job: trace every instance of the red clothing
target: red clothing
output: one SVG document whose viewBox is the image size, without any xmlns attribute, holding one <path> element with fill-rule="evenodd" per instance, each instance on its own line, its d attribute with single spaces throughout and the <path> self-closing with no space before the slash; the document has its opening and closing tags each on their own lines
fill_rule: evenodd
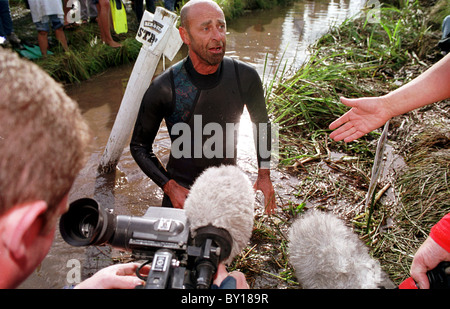
<svg viewBox="0 0 450 309">
<path fill-rule="evenodd" d="M 433 226 L 430 232 L 430 237 L 438 244 L 444 249 L 448 252 L 450 252 L 450 213 L 446 215 L 438 222 L 438 223 Z"/>
<path fill-rule="evenodd" d="M 448 252 L 450 252 L 450 213 L 445 215 L 441 220 L 432 227 L 430 233 L 430 237 L 440 246 Z M 399 286 L 400 289 L 417 289 L 416 282 L 410 277 L 402 282 Z"/>
</svg>

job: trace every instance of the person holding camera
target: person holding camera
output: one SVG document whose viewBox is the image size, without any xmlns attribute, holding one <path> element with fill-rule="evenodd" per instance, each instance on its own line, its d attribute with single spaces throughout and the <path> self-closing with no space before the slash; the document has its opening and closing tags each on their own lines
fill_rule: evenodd
<svg viewBox="0 0 450 309">
<path fill-rule="evenodd" d="M 436 224 L 432 228 L 428 237 L 415 254 L 410 270 L 411 276 L 417 284 L 418 287 L 422 289 L 427 289 L 431 287 L 426 272 L 433 269 L 442 261 L 450 261 L 450 214 L 447 214 Z"/>
<path fill-rule="evenodd" d="M 0 48 L 0 127 L 0 288 L 16 288 L 30 275 L 46 256 L 51 246 L 59 217 L 67 210 L 68 193 L 78 173 L 85 161 L 85 150 L 90 138 L 88 126 L 81 114 L 76 103 L 66 95 L 61 85 L 57 83 L 46 73 L 33 63 L 19 58 L 17 54 Z M 133 274 L 139 264 L 132 263 L 111 266 L 100 271 L 76 287 L 80 288 L 133 288 L 144 283 Z"/>
<path fill-rule="evenodd" d="M 412 81 L 393 91 L 383 96 L 378 97 L 351 99 L 341 98 L 341 102 L 351 108 L 348 112 L 331 123 L 329 127 L 335 131 L 330 134 L 330 138 L 339 141 L 351 142 L 382 126 L 391 118 L 435 102 L 450 98 L 450 54 L 446 56 Z M 429 283 L 426 273 L 437 266 L 441 262 L 450 260 L 450 214 L 446 214 L 432 229 L 429 236 L 417 251 L 413 260 L 410 273 L 420 288 L 429 288 Z"/>
</svg>

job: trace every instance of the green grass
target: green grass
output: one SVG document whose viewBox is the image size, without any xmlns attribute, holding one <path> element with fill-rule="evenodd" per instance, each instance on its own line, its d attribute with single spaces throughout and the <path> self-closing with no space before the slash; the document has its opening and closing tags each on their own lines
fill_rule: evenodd
<svg viewBox="0 0 450 309">
<path fill-rule="evenodd" d="M 134 62 L 138 55 L 141 47 L 141 43 L 137 42 L 131 34 L 122 35 L 120 41 L 122 48 L 112 48 L 102 42 L 100 38 L 96 24 L 88 24 L 75 31 L 66 31 L 66 35 L 70 44 L 70 51 L 66 52 L 58 45 L 53 56 L 38 60 L 37 63 L 52 76 L 55 80 L 65 83 L 75 83 L 83 81 L 112 67 Z"/>
</svg>

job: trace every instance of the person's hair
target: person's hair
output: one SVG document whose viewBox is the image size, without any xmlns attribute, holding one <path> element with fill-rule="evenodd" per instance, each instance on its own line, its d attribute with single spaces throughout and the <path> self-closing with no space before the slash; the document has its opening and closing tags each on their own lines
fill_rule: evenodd
<svg viewBox="0 0 450 309">
<path fill-rule="evenodd" d="M 53 214 L 55 208 L 69 191 L 86 158 L 85 151 L 90 138 L 89 128 L 79 110 L 77 103 L 67 96 L 63 88 L 38 66 L 30 61 L 19 58 L 17 54 L 4 50 L 0 50 L 0 216 L 16 205 L 31 201 L 42 200 L 47 201 L 48 209 L 44 217 L 48 220 Z"/>
</svg>

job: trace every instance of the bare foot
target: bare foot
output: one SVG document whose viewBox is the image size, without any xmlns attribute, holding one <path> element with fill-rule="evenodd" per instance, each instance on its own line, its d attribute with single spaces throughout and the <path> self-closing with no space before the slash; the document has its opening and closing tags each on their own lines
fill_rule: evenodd
<svg viewBox="0 0 450 309">
<path fill-rule="evenodd" d="M 112 40 L 113 41 L 104 42 L 111 47 L 115 48 L 119 48 L 122 47 L 122 44 L 119 43 Z"/>
</svg>

